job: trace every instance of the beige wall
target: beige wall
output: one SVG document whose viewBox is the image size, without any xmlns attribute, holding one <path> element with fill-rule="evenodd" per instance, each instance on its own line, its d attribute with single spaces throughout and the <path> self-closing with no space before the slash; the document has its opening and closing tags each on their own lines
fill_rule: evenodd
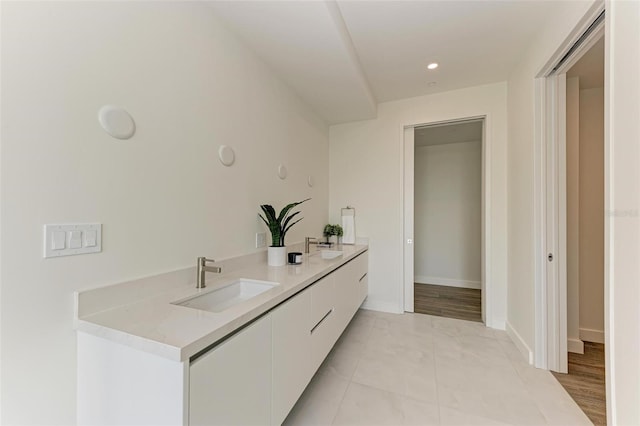
<svg viewBox="0 0 640 426">
<path fill-rule="evenodd" d="M 582 340 L 604 342 L 604 88 L 580 90 L 579 114 L 580 140 L 579 160 L 580 164 L 579 193 L 579 304 L 579 324 Z"/>
<path fill-rule="evenodd" d="M 252 54 L 218 23 L 207 4 L 192 2 L 2 2 L 2 34 L 1 227 L 2 424 L 75 424 L 76 373 L 75 336 L 73 329 L 73 289 L 109 284 L 195 265 L 196 256 L 220 258 L 254 251 L 255 231 L 265 229 L 256 219 L 260 202 L 278 205 L 312 196 L 313 200 L 302 207 L 304 220 L 292 230 L 288 243 L 299 241 L 306 235 L 319 235 L 328 218 L 328 127 Z M 42 259 L 42 231 L 44 223 L 103 222 L 103 253 L 52 259 Z M 124 142 L 110 138 L 98 125 L 97 110 L 106 103 L 123 104 L 133 115 L 138 129 L 134 138 Z M 216 158 L 220 144 L 232 145 L 236 153 L 236 165 L 225 169 Z M 283 181 L 275 174 L 280 161 L 288 167 L 289 177 Z M 309 173 L 316 179 L 313 189 L 306 184 Z"/>
<path fill-rule="evenodd" d="M 488 185 L 491 193 L 489 238 L 493 254 L 490 267 L 494 316 L 492 326 L 503 327 L 506 307 L 506 205 L 506 165 L 507 147 L 506 133 L 507 119 L 505 82 L 379 104 L 377 119 L 330 126 L 330 220 L 338 220 L 341 206 L 352 205 L 357 209 L 357 235 L 370 237 L 370 265 L 368 306 L 392 312 L 403 312 L 403 126 L 437 122 L 486 115 L 486 138 L 489 154 L 491 181 Z"/>
<path fill-rule="evenodd" d="M 481 220 L 482 142 L 478 141 L 415 147 L 414 192 L 414 258 L 415 282 L 473 288 L 481 288 Z"/>
</svg>

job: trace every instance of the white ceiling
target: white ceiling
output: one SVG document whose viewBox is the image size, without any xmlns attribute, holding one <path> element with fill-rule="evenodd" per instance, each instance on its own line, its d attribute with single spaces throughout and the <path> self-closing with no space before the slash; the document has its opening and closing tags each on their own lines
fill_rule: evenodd
<svg viewBox="0 0 640 426">
<path fill-rule="evenodd" d="M 505 80 L 548 14 L 548 2 L 535 0 L 415 1 L 211 1 L 210 5 L 221 19 L 310 105 L 331 124 L 376 117 L 377 103 Z M 441 65 L 436 71 L 427 71 L 425 65 L 434 61 Z"/>
<path fill-rule="evenodd" d="M 414 138 L 415 147 L 421 147 L 465 142 L 478 141 L 482 141 L 483 121 L 479 120 L 437 125 L 433 125 L 415 129 Z"/>
</svg>

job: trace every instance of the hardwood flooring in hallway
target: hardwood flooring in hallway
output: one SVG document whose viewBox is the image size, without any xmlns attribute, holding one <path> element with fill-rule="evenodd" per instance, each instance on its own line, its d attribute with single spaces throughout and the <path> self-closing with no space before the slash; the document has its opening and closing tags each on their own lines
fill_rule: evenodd
<svg viewBox="0 0 640 426">
<path fill-rule="evenodd" d="M 606 401 L 605 378 L 605 366 L 604 345 L 598 343 L 584 342 L 584 354 L 568 353 L 568 374 L 564 374 L 552 372 L 556 378 L 595 425 L 606 425 Z"/>
<path fill-rule="evenodd" d="M 426 284 L 420 284 L 416 283 L 414 286 L 414 312 L 418 313 L 445 317 L 480 322 L 482 322 L 481 307 L 481 290 Z"/>
</svg>

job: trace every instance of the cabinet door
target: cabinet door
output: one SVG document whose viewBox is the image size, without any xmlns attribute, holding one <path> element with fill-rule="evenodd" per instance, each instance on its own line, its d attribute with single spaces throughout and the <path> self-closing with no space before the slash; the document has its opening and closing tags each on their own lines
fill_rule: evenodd
<svg viewBox="0 0 640 426">
<path fill-rule="evenodd" d="M 191 363 L 190 368 L 189 401 L 189 425 L 268 425 L 271 419 L 272 365 L 271 314 L 268 314 L 231 337 Z"/>
<path fill-rule="evenodd" d="M 272 424 L 277 425 L 282 423 L 311 379 L 315 371 L 311 360 L 311 289 L 307 289 L 287 301 L 272 311 L 273 368 L 273 389 Z"/>
</svg>

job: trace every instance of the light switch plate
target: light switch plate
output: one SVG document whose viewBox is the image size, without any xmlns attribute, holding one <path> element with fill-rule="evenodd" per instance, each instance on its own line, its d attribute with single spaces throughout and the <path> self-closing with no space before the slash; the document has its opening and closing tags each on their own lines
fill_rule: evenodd
<svg viewBox="0 0 640 426">
<path fill-rule="evenodd" d="M 101 244 L 102 224 L 46 224 L 44 227 L 44 258 L 67 256 L 83 254 L 101 252 Z"/>
<path fill-rule="evenodd" d="M 256 233 L 256 248 L 266 247 L 266 233 L 264 232 L 258 232 L 260 233 Z"/>
</svg>

